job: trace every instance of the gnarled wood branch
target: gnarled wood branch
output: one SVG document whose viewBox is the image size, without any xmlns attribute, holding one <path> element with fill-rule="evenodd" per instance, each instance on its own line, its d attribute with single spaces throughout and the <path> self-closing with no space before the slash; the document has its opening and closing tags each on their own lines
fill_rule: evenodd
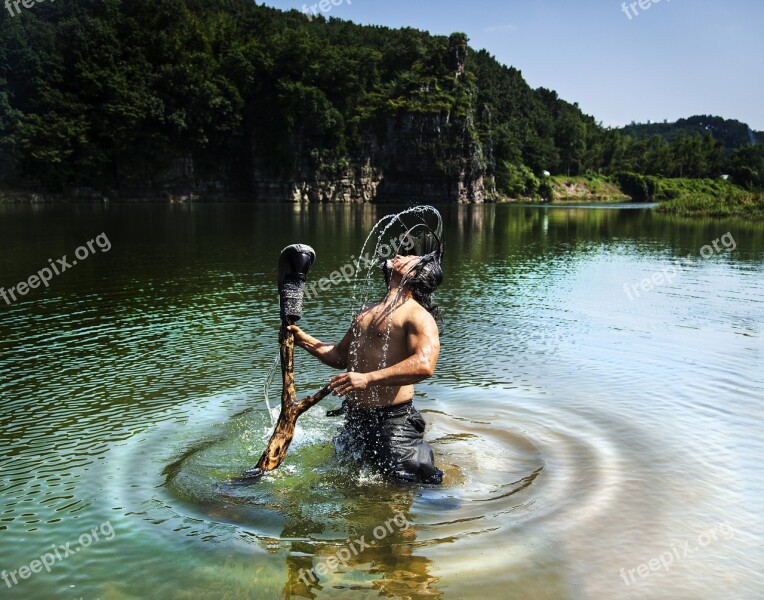
<svg viewBox="0 0 764 600">
<path fill-rule="evenodd" d="M 280 349 L 280 358 L 282 377 L 281 412 L 274 432 L 263 454 L 254 468 L 245 472 L 242 476 L 233 482 L 240 483 L 246 483 L 255 482 L 267 472 L 275 470 L 281 464 L 285 457 L 294 435 L 297 418 L 328 395 L 331 391 L 331 387 L 327 385 L 317 393 L 297 401 L 294 383 L 294 334 L 287 329 L 289 322 L 283 322 L 279 335 Z"/>
</svg>

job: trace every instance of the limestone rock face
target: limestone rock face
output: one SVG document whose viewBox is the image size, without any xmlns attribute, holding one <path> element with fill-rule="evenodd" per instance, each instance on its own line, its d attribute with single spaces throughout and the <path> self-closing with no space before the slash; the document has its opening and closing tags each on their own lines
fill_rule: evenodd
<svg viewBox="0 0 764 600">
<path fill-rule="evenodd" d="M 315 202 L 360 203 L 373 202 L 377 195 L 377 190 L 382 179 L 381 174 L 368 163 L 358 167 L 349 167 L 336 177 L 322 176 L 303 169 L 298 177 L 292 179 L 270 177 L 265 170 L 257 168 L 253 169 L 252 186 L 251 192 L 257 200 L 275 202 Z"/>
<path fill-rule="evenodd" d="M 266 202 L 314 203 L 482 203 L 493 198 L 493 164 L 489 111 L 474 104 L 476 93 L 465 70 L 468 49 L 466 37 L 454 34 L 446 51 L 447 74 L 436 81 L 424 79 L 403 91 L 369 120 L 356 146 L 344 150 L 344 156 L 339 156 L 311 132 L 310 122 L 297 123 L 279 146 L 270 146 L 258 132 L 264 129 L 253 122 L 243 151 L 234 165 L 228 165 L 226 173 L 207 172 L 189 156 L 176 156 L 165 168 L 149 175 L 139 174 L 123 182 L 122 190 L 131 190 L 134 182 L 150 182 L 149 188 L 155 194 L 192 199 L 217 199 L 240 198 Z"/>
<path fill-rule="evenodd" d="M 365 202 L 412 203 L 482 203 L 491 198 L 493 189 L 486 189 L 486 181 L 492 181 L 492 146 L 490 138 L 490 113 L 471 105 L 457 117 L 449 111 L 403 111 L 388 117 L 377 133 L 368 133 L 362 149 L 344 159 L 347 167 L 330 177 L 299 162 L 293 167 L 294 177 L 268 175 L 263 154 L 267 149 L 252 148 L 253 164 L 250 190 L 256 199 L 264 201 L 361 203 Z M 466 40 L 452 35 L 449 50 L 449 60 L 455 82 L 464 77 L 467 52 Z M 300 154 L 299 149 L 310 146 L 296 136 L 291 143 L 296 155 Z M 428 87 L 420 91 L 426 98 L 430 91 Z M 482 139 L 478 131 L 478 124 L 482 125 Z"/>
<path fill-rule="evenodd" d="M 484 190 L 485 162 L 481 143 L 473 132 L 467 118 L 453 119 L 448 115 L 421 115 L 407 114 L 389 120 L 382 172 L 385 176 L 379 188 L 378 202 L 439 202 L 480 203 L 485 200 Z"/>
<path fill-rule="evenodd" d="M 385 141 L 376 141 L 381 151 L 369 156 L 348 157 L 349 167 L 337 176 L 328 177 L 300 167 L 298 176 L 291 178 L 270 176 L 256 161 L 252 171 L 251 190 L 256 199 L 261 201 L 362 203 L 366 202 L 415 203 L 447 202 L 452 203 L 483 203 L 486 199 L 484 184 L 487 166 L 485 147 L 473 132 L 466 119 L 455 120 L 446 115 L 428 115 L 406 114 L 389 119 Z"/>
</svg>

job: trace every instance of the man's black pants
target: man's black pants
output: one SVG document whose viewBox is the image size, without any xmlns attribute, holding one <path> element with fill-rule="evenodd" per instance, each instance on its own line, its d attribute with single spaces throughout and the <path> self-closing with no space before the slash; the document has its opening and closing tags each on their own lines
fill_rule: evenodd
<svg viewBox="0 0 764 600">
<path fill-rule="evenodd" d="M 335 441 L 337 447 L 380 469 L 383 474 L 393 479 L 430 484 L 438 484 L 442 482 L 443 473 L 435 467 L 432 448 L 424 441 L 425 420 L 414 407 L 412 400 L 398 405 L 376 408 L 359 408 L 344 404 L 345 421 Z"/>
</svg>

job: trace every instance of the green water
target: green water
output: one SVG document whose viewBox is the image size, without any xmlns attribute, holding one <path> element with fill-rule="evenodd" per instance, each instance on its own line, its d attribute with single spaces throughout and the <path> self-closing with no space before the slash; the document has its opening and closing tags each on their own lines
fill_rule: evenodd
<svg viewBox="0 0 764 600">
<path fill-rule="evenodd" d="M 9 304 L 0 299 L 0 570 L 16 571 L 17 584 L 0 582 L 2 598 L 302 598 L 751 599 L 763 597 L 763 408 L 764 226 L 735 221 L 684 221 L 657 216 L 639 208 L 444 207 L 446 279 L 436 298 L 447 314 L 441 356 L 434 378 L 417 386 L 416 404 L 429 423 L 426 434 L 447 477 L 443 487 L 394 487 L 336 458 L 331 440 L 339 422 L 323 414 L 339 402 L 328 398 L 305 415 L 283 468 L 254 487 L 223 496 L 216 483 L 254 465 L 271 432 L 263 400 L 263 382 L 278 352 L 275 268 L 280 249 L 293 242 L 309 243 L 319 255 L 311 276 L 315 281 L 350 262 L 376 220 L 400 207 L 109 204 L 94 206 L 0 206 L 0 285 L 9 288 L 104 232 L 112 248 L 97 247 L 65 272 Z M 323 340 L 338 341 L 355 309 L 351 284 L 341 283 L 306 301 L 303 328 Z M 296 365 L 298 395 L 316 392 L 332 372 L 298 350 Z M 48 571 L 18 573 L 55 546 L 59 555 Z M 646 292 L 639 282 L 674 268 L 677 273 Z M 718 250 L 703 259 L 700 249 L 716 240 Z M 671 261 L 690 254 L 693 258 L 675 268 Z M 719 241 L 729 232 L 735 250 Z"/>
</svg>

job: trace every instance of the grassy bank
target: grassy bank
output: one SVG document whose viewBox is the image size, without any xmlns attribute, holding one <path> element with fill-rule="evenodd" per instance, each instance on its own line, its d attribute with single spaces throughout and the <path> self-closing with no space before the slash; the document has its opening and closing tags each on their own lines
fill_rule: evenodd
<svg viewBox="0 0 764 600">
<path fill-rule="evenodd" d="M 611 178 L 594 176 L 582 177 L 574 177 L 556 176 L 550 178 L 553 195 L 551 199 L 552 203 L 579 203 L 602 202 L 625 202 L 631 200 L 630 196 L 624 193 Z"/>
<path fill-rule="evenodd" d="M 660 213 L 682 216 L 738 217 L 757 220 L 764 220 L 764 192 L 753 193 L 731 185 L 726 189 L 714 193 L 702 192 L 682 192 L 672 199 L 662 202 L 655 210 Z"/>
<path fill-rule="evenodd" d="M 506 162 L 498 167 L 495 179 L 496 194 L 495 201 L 502 202 L 573 204 L 580 204 L 600 202 L 623 202 L 630 201 L 631 197 L 622 191 L 614 178 L 596 175 L 580 176 L 538 176 L 525 166 L 517 166 Z"/>
<path fill-rule="evenodd" d="M 548 178 L 552 192 L 546 200 L 555 204 L 574 203 L 635 201 L 640 202 L 658 202 L 659 206 L 654 209 L 658 213 L 689 217 L 738 217 L 756 220 L 764 220 L 764 193 L 748 191 L 724 179 L 665 178 L 623 172 L 610 176 L 565 177 L 557 176 Z"/>
<path fill-rule="evenodd" d="M 749 191 L 721 178 L 715 179 L 665 178 L 641 175 L 633 173 L 620 173 L 615 176 L 622 190 L 637 201 L 648 201 L 659 202 L 656 212 L 680 216 L 739 217 L 759 220 L 764 218 L 764 193 Z"/>
</svg>

